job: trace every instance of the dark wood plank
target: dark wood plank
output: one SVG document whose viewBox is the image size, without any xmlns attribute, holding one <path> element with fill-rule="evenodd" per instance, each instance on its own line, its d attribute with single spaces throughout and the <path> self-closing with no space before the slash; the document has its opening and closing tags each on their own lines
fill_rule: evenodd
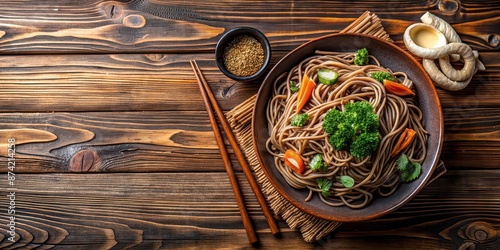
<svg viewBox="0 0 500 250">
<path fill-rule="evenodd" d="M 68 0 L 30 1 L 0 1 L 0 85 L 0 157 L 1 173 L 7 172 L 7 137 L 16 137 L 16 231 L 22 239 L 12 246 L 4 229 L 0 235 L 1 249 L 123 249 L 132 247 L 146 249 L 168 249 L 249 248 L 241 220 L 188 61 L 197 59 L 223 109 L 227 111 L 257 92 L 260 81 L 239 83 L 222 76 L 213 60 L 213 51 L 218 38 L 229 28 L 245 25 L 257 27 L 269 37 L 273 50 L 272 64 L 296 46 L 313 38 L 339 31 L 368 9 L 382 18 L 384 26 L 399 47 L 404 47 L 401 41 L 404 30 L 427 10 L 450 21 L 466 43 L 479 50 L 488 70 L 476 74 L 468 88 L 459 92 L 438 91 L 445 114 L 445 140 L 442 157 L 450 171 L 429 186 L 411 202 L 388 216 L 364 223 L 344 224 L 337 232 L 314 244 L 304 243 L 298 231 L 287 229 L 281 221 L 282 239 L 272 236 L 258 205 L 239 169 L 238 176 L 263 248 L 282 249 L 355 248 L 406 249 L 495 249 L 499 244 L 500 221 L 499 200 L 500 111 L 498 107 L 500 76 L 498 53 L 500 46 L 500 6 L 497 1 L 461 1 L 459 12 L 444 16 L 438 9 L 438 1 L 356 1 L 225 1 L 221 2 L 132 0 L 126 1 L 81 0 L 78 4 Z M 0 204 L 8 204 L 6 174 L 0 174 L 3 180 Z M 69 171 L 72 165 L 74 171 L 87 170 L 101 172 L 88 174 L 54 173 Z M 2 216 L 0 224 L 8 225 L 8 217 Z"/>
<path fill-rule="evenodd" d="M 229 182 L 225 173 L 167 174 L 150 174 L 60 175 L 18 175 L 16 197 L 17 232 L 22 236 L 18 246 L 28 243 L 34 244 L 66 246 L 79 245 L 95 248 L 107 248 L 114 247 L 120 249 L 133 246 L 140 247 L 156 245 L 167 248 L 199 243 L 201 247 L 226 247 L 228 243 L 247 247 L 248 243 L 241 221 L 236 203 L 232 195 Z M 255 200 L 249 204 L 252 217 L 259 217 L 259 207 Z M 256 221 L 259 233 L 270 234 L 265 221 Z M 246 199 L 251 200 L 249 187 L 245 189 Z M 41 193 L 37 193 L 41 185 L 50 185 Z M 8 246 L 8 242 L 3 240 L 0 247 Z M 4 218 L 0 218 L 1 223 L 7 222 Z"/>
<path fill-rule="evenodd" d="M 203 104 L 189 60 L 196 58 L 223 110 L 229 110 L 256 93 L 264 76 L 257 80 L 249 83 L 236 82 L 226 77 L 219 71 L 211 54 L 198 54 L 194 55 L 176 54 L 112 54 L 110 55 L 68 55 L 8 56 L 0 57 L 0 65 L 2 72 L 0 79 L 2 86 L 0 90 L 1 111 L 6 112 L 109 111 L 137 111 L 154 110 L 158 111 L 203 110 Z M 483 72 L 478 72 L 467 89 L 457 92 L 438 90 L 443 107 L 454 108 L 496 107 L 498 98 L 500 98 L 500 66 L 497 52 L 485 52 L 480 54 L 487 69 Z M 282 52 L 273 55 L 273 65 L 286 53 Z"/>
<path fill-rule="evenodd" d="M 23 0 L 14 2 L 5 1 L 0 4 L 0 17 L 1 29 L 0 52 L 6 54 L 35 53 L 111 53 L 136 51 L 141 52 L 188 52 L 213 51 L 218 38 L 227 30 L 237 26 L 253 26 L 261 30 L 270 38 L 274 49 L 288 50 L 312 38 L 336 32 L 345 27 L 367 9 L 379 15 L 387 30 L 394 39 L 400 41 L 404 31 L 411 23 L 418 22 L 420 17 L 428 10 L 449 21 L 465 41 L 477 49 L 485 50 L 498 49 L 500 36 L 498 29 L 500 22 L 500 9 L 495 1 L 484 1 L 479 5 L 472 1 L 462 1 L 459 11 L 452 15 L 445 15 L 438 9 L 438 1 L 400 1 L 389 4 L 385 1 L 359 1 L 355 3 L 339 1 L 300 1 L 291 3 L 287 1 L 247 1 L 243 3 L 236 1 L 213 2 L 209 4 L 205 1 L 157 1 L 145 0 L 123 1 L 83 0 L 77 5 L 68 0 L 53 0 L 40 2 L 35 5 L 30 1 Z"/>
<path fill-rule="evenodd" d="M 3 112 L 92 111 L 132 111 L 155 110 L 204 110 L 202 101 L 194 74 L 189 63 L 189 59 L 197 59 L 215 94 L 219 98 L 222 108 L 227 110 L 237 105 L 255 93 L 258 87 L 257 83 L 244 84 L 235 82 L 223 76 L 215 64 L 212 54 L 187 55 L 177 54 L 160 55 L 126 54 L 118 55 L 68 55 L 26 56 L 0 57 L 0 63 L 3 73 L 0 79 L 2 86 L 0 97 Z"/>
<path fill-rule="evenodd" d="M 384 238 L 388 235 L 393 235 L 405 238 L 418 238 L 435 239 L 439 241 L 432 243 L 432 247 L 424 241 L 414 243 L 413 247 L 424 248 L 436 248 L 445 241 L 452 244 L 442 248 L 457 249 L 472 244 L 470 247 L 477 249 L 485 249 L 496 248 L 500 243 L 497 232 L 500 228 L 500 219 L 498 183 L 495 177 L 499 170 L 470 171 L 466 170 L 455 171 L 451 170 L 428 186 L 414 199 L 397 211 L 379 219 L 350 225 L 344 224 L 342 229 L 350 236 L 357 237 Z M 404 242 L 405 247 L 411 247 Z"/>
<path fill-rule="evenodd" d="M 459 108 L 445 108 L 443 112 L 445 127 L 445 131 L 443 149 L 440 157 L 444 161 L 447 168 L 500 168 L 500 155 L 496 151 L 500 146 L 500 135 L 499 131 L 500 121 L 500 109 L 496 108 L 478 108 L 463 107 Z"/>
<path fill-rule="evenodd" d="M 39 172 L 93 171 L 108 172 L 185 172 L 224 171 L 218 148 L 205 111 L 172 111 L 168 112 L 153 111 L 149 112 L 102 112 L 72 113 L 0 113 L 0 164 L 7 164 L 8 138 L 14 138 L 16 142 L 16 172 Z M 469 109 L 445 109 L 445 141 L 441 156 L 449 169 L 458 168 L 472 169 L 489 168 L 499 168 L 500 144 L 500 136 L 497 128 L 500 123 L 500 108 L 471 108 Z M 233 166 L 238 166 L 233 154 Z M 232 152 L 227 141 L 226 147 Z M 1 172 L 7 172 L 5 167 Z M 473 163 L 467 159 L 474 159 Z"/>
<path fill-rule="evenodd" d="M 187 172 L 202 171 L 223 171 L 222 162 L 206 112 L 200 111 L 190 112 L 102 112 L 84 113 L 4 114 L 0 115 L 2 129 L 0 133 L 1 142 L 0 153 L 3 162 L 7 162 L 8 138 L 15 138 L 16 160 L 16 172 L 75 171 L 151 172 L 158 171 Z"/>
<path fill-rule="evenodd" d="M 169 173 L 133 174 L 103 174 L 19 174 L 16 183 L 16 232 L 22 237 L 16 246 L 21 247 L 25 244 L 48 247 L 54 245 L 64 247 L 79 246 L 90 248 L 162 247 L 167 248 L 242 248 L 249 247 L 228 179 L 224 173 Z M 281 221 L 282 239 L 276 239 L 270 232 L 248 185 L 243 182 L 242 186 L 246 201 L 263 247 L 268 248 L 288 247 L 310 249 L 320 247 L 338 247 L 400 249 L 402 243 L 408 249 L 437 248 L 457 248 L 465 242 L 473 242 L 478 250 L 500 244 L 499 237 L 475 239 L 469 237 L 484 237 L 481 232 L 473 233 L 483 228 L 477 226 L 480 221 L 496 230 L 500 229 L 499 193 L 497 180 L 500 176 L 500 170 L 478 171 L 449 171 L 449 172 L 428 187 L 412 201 L 395 212 L 382 218 L 362 223 L 344 224 L 337 233 L 326 238 L 315 244 L 304 243 L 297 231 L 287 229 Z M 2 195 L 0 199 L 1 204 L 6 204 L 6 196 Z M 0 247 L 10 245 L 4 238 Z M 0 222 L 5 225 L 8 221 L 2 216 Z"/>
</svg>

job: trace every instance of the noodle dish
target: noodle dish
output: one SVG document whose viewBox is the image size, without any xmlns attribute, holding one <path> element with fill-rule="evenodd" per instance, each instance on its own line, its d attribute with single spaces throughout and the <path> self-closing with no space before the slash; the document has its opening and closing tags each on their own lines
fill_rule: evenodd
<svg viewBox="0 0 500 250">
<path fill-rule="evenodd" d="M 398 47 L 378 39 L 363 35 L 345 34 L 319 38 L 301 46 L 283 58 L 267 76 L 259 92 L 254 112 L 253 129 L 254 141 L 263 170 L 277 190 L 293 204 L 305 211 L 323 218 L 340 221 L 358 221 L 378 217 L 395 209 L 409 200 L 424 186 L 436 165 L 442 142 L 442 114 L 438 99 L 431 81 L 417 62 Z"/>
</svg>

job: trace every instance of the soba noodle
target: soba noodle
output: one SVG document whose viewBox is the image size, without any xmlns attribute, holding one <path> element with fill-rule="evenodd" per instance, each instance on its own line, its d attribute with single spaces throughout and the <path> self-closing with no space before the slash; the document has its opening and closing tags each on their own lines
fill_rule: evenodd
<svg viewBox="0 0 500 250">
<path fill-rule="evenodd" d="M 386 92 L 382 84 L 369 76 L 369 72 L 382 71 L 389 72 L 400 82 L 413 90 L 413 84 L 404 72 L 394 72 L 381 66 L 377 58 L 370 56 L 370 64 L 363 66 L 353 65 L 354 52 L 345 53 L 317 51 L 315 55 L 304 60 L 292 69 L 276 79 L 272 96 L 268 104 L 267 115 L 270 137 L 267 142 L 267 149 L 275 158 L 276 167 L 290 186 L 299 189 L 309 188 L 309 195 L 305 200 L 310 200 L 316 192 L 322 201 L 331 206 L 348 206 L 352 208 L 364 208 L 376 195 L 388 196 L 394 193 L 400 181 L 395 157 L 389 156 L 404 128 L 411 128 L 417 132 L 416 136 L 411 145 L 403 151 L 411 161 L 422 163 L 426 154 L 427 133 L 421 124 L 422 114 L 414 97 L 400 97 Z M 345 103 L 358 101 L 367 101 L 372 105 L 380 123 L 379 131 L 380 143 L 375 153 L 363 159 L 356 158 L 346 151 L 337 151 L 328 143 L 328 135 L 322 127 L 325 115 L 331 109 L 343 110 Z M 302 110 L 311 117 L 307 125 L 302 127 L 290 126 L 290 120 L 295 114 L 298 93 L 292 93 L 288 84 L 291 80 L 299 85 L 304 73 L 317 82 L 317 71 L 321 68 L 328 68 L 339 72 L 339 80 L 333 85 L 317 84 L 308 102 Z M 293 171 L 284 164 L 284 152 L 288 149 L 292 149 L 300 154 L 306 166 L 317 153 L 321 154 L 328 167 L 328 171 L 314 171 L 308 168 L 302 175 Z M 323 196 L 315 179 L 324 177 L 329 178 L 333 183 L 328 197 Z M 344 174 L 354 178 L 355 183 L 353 187 L 347 189 L 339 180 Z"/>
</svg>

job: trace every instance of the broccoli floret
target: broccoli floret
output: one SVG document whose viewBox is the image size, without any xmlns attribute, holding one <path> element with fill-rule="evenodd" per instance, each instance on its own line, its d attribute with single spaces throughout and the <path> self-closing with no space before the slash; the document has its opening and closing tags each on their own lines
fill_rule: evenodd
<svg viewBox="0 0 500 250">
<path fill-rule="evenodd" d="M 372 112 L 370 113 L 365 114 L 365 118 L 364 120 L 360 126 L 361 129 L 367 132 L 378 132 L 379 124 L 379 120 L 377 114 L 376 114 Z"/>
<path fill-rule="evenodd" d="M 380 71 L 376 71 L 378 72 L 371 72 L 370 75 L 372 78 L 382 83 L 384 79 L 387 79 L 393 81 L 395 80 L 393 76 L 388 72 Z"/>
<path fill-rule="evenodd" d="M 293 116 L 291 120 L 291 124 L 292 126 L 296 126 L 300 127 L 306 125 L 310 117 L 309 116 L 307 113 L 302 113 L 304 114 L 298 114 Z"/>
<path fill-rule="evenodd" d="M 353 138 L 355 134 L 355 129 L 350 124 L 342 123 L 337 126 L 337 128 L 334 133 L 330 134 L 329 141 L 330 144 L 337 150 L 348 150 Z"/>
<path fill-rule="evenodd" d="M 376 132 L 371 132 L 367 133 L 363 133 L 358 136 L 356 140 L 354 140 L 350 147 L 350 153 L 354 156 L 360 158 L 362 158 L 371 155 L 377 149 L 380 139 L 379 141 L 378 133 Z"/>
<path fill-rule="evenodd" d="M 356 102 L 354 103 L 350 103 L 346 104 L 345 109 L 346 115 L 351 115 L 350 120 L 357 133 L 361 131 L 370 132 L 374 132 L 378 131 L 379 124 L 379 120 L 377 115 L 373 112 L 373 108 L 370 103 L 366 102 Z"/>
<path fill-rule="evenodd" d="M 360 49 L 355 52 L 354 63 L 355 64 L 361 66 L 365 65 L 368 63 L 369 59 L 369 54 L 367 49 L 365 48 L 361 48 L 363 49 Z"/>
<path fill-rule="evenodd" d="M 343 112 L 333 109 L 327 113 L 323 122 L 323 127 L 325 131 L 329 136 L 328 141 L 336 150 L 348 150 L 354 157 L 362 158 L 371 155 L 377 148 L 380 140 L 378 136 L 379 120 L 377 115 L 373 112 L 373 108 L 370 103 L 361 101 L 360 102 L 348 103 L 345 107 L 345 111 Z"/>
<path fill-rule="evenodd" d="M 326 133 L 331 134 L 333 134 L 337 128 L 339 124 L 343 122 L 342 119 L 342 113 L 338 110 L 332 109 L 326 114 L 325 121 L 329 120 L 328 121 L 323 123 L 323 127 Z"/>
</svg>

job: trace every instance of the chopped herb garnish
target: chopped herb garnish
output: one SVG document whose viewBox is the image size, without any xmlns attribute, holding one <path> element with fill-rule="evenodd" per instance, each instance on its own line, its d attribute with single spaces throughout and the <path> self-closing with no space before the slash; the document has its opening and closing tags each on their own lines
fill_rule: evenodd
<svg viewBox="0 0 500 250">
<path fill-rule="evenodd" d="M 396 162 L 401 173 L 401 180 L 404 182 L 410 182 L 416 179 L 420 176 L 421 172 L 421 166 L 420 164 L 415 162 L 411 162 L 406 155 L 406 154 L 403 153 L 396 161 Z"/>
<path fill-rule="evenodd" d="M 353 187 L 355 182 L 353 178 L 349 176 L 342 176 L 340 177 L 340 181 L 345 187 L 349 188 Z"/>
<path fill-rule="evenodd" d="M 306 125 L 310 117 L 309 116 L 307 113 L 301 113 L 303 114 L 298 114 L 293 116 L 291 120 L 291 124 L 292 126 L 296 126 L 300 127 Z"/>
<path fill-rule="evenodd" d="M 404 171 L 404 170 L 409 163 L 409 160 L 407 156 L 403 153 L 404 154 L 401 154 L 399 158 L 396 161 L 399 170 Z"/>
<path fill-rule="evenodd" d="M 324 197 L 328 197 L 330 193 L 329 191 L 332 185 L 332 181 L 326 178 L 320 178 L 316 179 L 316 180 L 318 184 L 319 189 L 320 188 L 322 192 L 321 192 Z"/>
<path fill-rule="evenodd" d="M 393 81 L 395 80 L 393 76 L 388 72 L 381 71 L 377 71 L 375 72 L 371 72 L 369 76 L 376 80 L 382 83 L 384 79 L 391 80 L 389 81 Z"/>
<path fill-rule="evenodd" d="M 297 93 L 295 92 L 299 91 L 299 87 L 298 87 L 296 82 L 294 81 L 290 81 L 289 83 L 290 91 L 293 93 Z"/>
<path fill-rule="evenodd" d="M 355 53 L 354 64 L 361 66 L 368 64 L 369 60 L 369 54 L 367 49 L 365 48 L 364 48 L 357 50 Z"/>
<path fill-rule="evenodd" d="M 328 168 L 328 167 L 325 163 L 321 154 L 316 154 L 311 160 L 309 164 L 309 168 L 312 170 L 326 171 Z"/>
</svg>

